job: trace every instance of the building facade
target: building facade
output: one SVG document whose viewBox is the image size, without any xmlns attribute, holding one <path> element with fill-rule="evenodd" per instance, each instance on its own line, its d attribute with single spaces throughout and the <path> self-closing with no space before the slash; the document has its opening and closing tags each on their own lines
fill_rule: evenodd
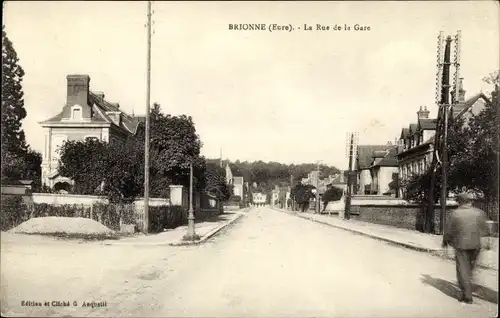
<svg viewBox="0 0 500 318">
<path fill-rule="evenodd" d="M 267 195 L 260 192 L 255 192 L 257 193 L 252 193 L 252 200 L 253 204 L 255 204 L 261 206 L 266 204 L 267 200 Z"/>
<path fill-rule="evenodd" d="M 417 114 L 417 123 L 410 124 L 408 128 L 403 128 L 399 139 L 397 156 L 400 175 L 400 183 L 403 184 L 409 180 L 413 175 L 420 175 L 427 171 L 432 163 L 434 150 L 434 142 L 437 120 L 428 118 L 429 113 L 426 108 L 421 107 Z M 490 101 L 483 93 L 477 94 L 465 100 L 465 91 L 462 85 L 464 79 L 460 78 L 459 91 L 457 103 L 453 104 L 449 114 L 450 122 L 456 119 L 460 118 L 464 119 L 464 124 L 467 125 L 468 120 L 481 112 Z M 453 102 L 455 99 L 455 92 L 451 92 Z M 401 189 L 401 193 L 403 196 L 403 190 Z"/>
<path fill-rule="evenodd" d="M 424 173 L 429 167 L 432 161 L 433 151 L 433 141 L 435 134 L 437 119 L 428 119 L 429 112 L 426 107 L 421 107 L 417 113 L 417 122 L 409 124 L 408 128 L 403 128 L 401 132 L 398 144 L 398 151 L 397 155 L 400 178 L 402 182 L 406 182 L 412 175 Z"/>
<path fill-rule="evenodd" d="M 106 101 L 102 92 L 93 92 L 89 89 L 90 79 L 89 75 L 67 75 L 67 98 L 60 113 L 49 119 L 39 123 L 45 130 L 45 142 L 42 161 L 42 183 L 52 188 L 66 189 L 74 182 L 58 173 L 59 150 L 65 141 L 79 141 L 91 138 L 107 142 L 122 140 L 136 133 L 140 123 L 144 121 L 144 117 L 137 117 L 129 115 L 120 110 L 119 104 Z"/>
<path fill-rule="evenodd" d="M 374 151 L 372 164 L 370 168 L 371 184 L 370 193 L 376 195 L 388 195 L 395 196 L 397 189 L 398 171 L 399 173 L 397 157 L 397 148 L 394 147 L 384 151 Z"/>
<path fill-rule="evenodd" d="M 243 177 L 239 176 L 235 176 L 237 177 L 233 177 L 233 194 L 236 196 L 240 196 L 242 200 L 244 197 L 244 181 Z"/>
<path fill-rule="evenodd" d="M 374 163 L 374 154 L 379 151 L 386 155 L 387 151 L 395 147 L 390 141 L 385 145 L 358 145 L 356 149 L 356 157 L 354 165 L 354 169 L 356 174 L 356 191 L 353 193 L 360 194 L 371 194 L 373 181 L 372 175 L 375 173 L 372 167 Z M 375 176 L 379 176 L 376 173 Z"/>
</svg>

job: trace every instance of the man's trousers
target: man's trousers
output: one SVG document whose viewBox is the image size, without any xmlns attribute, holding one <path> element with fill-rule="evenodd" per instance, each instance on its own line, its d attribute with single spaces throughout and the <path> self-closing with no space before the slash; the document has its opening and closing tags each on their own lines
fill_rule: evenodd
<svg viewBox="0 0 500 318">
<path fill-rule="evenodd" d="M 477 258 L 481 249 L 455 249 L 456 270 L 457 274 L 457 278 L 458 284 L 462 292 L 461 300 L 468 301 L 472 301 L 472 289 L 473 271 L 475 267 Z"/>
</svg>

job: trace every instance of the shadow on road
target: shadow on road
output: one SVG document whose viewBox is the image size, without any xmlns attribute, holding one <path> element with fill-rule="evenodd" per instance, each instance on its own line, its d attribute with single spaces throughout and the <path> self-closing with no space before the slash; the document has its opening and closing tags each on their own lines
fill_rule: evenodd
<svg viewBox="0 0 500 318">
<path fill-rule="evenodd" d="M 457 284 L 441 279 L 432 277 L 424 274 L 421 279 L 423 283 L 431 286 L 439 290 L 443 293 L 450 297 L 454 298 L 458 300 L 460 294 L 460 290 Z M 491 303 L 498 304 L 498 292 L 484 286 L 478 285 L 473 283 L 472 290 L 473 288 L 473 295 L 478 298 L 487 301 Z"/>
</svg>

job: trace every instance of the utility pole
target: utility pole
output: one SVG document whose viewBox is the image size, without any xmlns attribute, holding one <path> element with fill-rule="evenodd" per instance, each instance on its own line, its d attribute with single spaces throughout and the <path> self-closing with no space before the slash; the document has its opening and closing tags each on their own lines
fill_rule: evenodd
<svg viewBox="0 0 500 318">
<path fill-rule="evenodd" d="M 448 93 L 444 105 L 444 126 L 442 148 L 442 176 L 441 199 L 441 208 L 442 212 L 441 214 L 442 234 L 443 243 L 445 238 L 446 228 L 446 201 L 448 193 L 447 188 L 448 152 L 447 154 L 448 140 L 447 141 L 448 133 L 448 119 L 450 104 L 449 99 L 449 95 Z M 460 42 L 461 32 L 459 29 L 455 36 L 455 55 L 454 53 L 455 60 L 453 64 L 455 68 L 454 77 L 454 97 L 451 103 L 455 104 L 459 102 L 460 78 L 459 74 L 460 66 Z M 452 40 L 451 36 L 448 36 L 446 41 L 445 56 L 448 55 L 448 63 L 443 66 L 448 68 L 448 71 L 444 73 L 443 80 L 446 80 L 446 94 L 450 88 L 449 82 L 450 54 L 450 48 Z"/>
<path fill-rule="evenodd" d="M 443 105 L 442 103 L 443 111 L 443 120 L 444 124 L 443 131 L 441 146 L 442 162 L 441 171 L 442 175 L 441 194 L 440 200 L 441 206 L 441 213 L 440 218 L 443 236 L 443 241 L 444 241 L 446 214 L 447 183 L 447 167 L 448 163 L 447 150 L 447 134 L 448 128 L 449 96 L 450 82 L 449 84 L 450 62 L 450 56 L 451 36 L 448 36 L 446 40 L 445 51 L 445 57 L 443 79 Z"/>
<path fill-rule="evenodd" d="M 435 202 L 434 193 L 436 185 L 436 172 L 438 165 L 438 156 L 441 132 L 442 112 L 442 103 L 443 93 L 442 89 L 443 71 L 443 33 L 441 30 L 438 35 L 437 52 L 437 62 L 436 85 L 436 90 L 435 101 L 438 107 L 438 113 L 436 126 L 436 130 L 434 138 L 433 152 L 433 156 L 431 164 L 431 178 L 428 191 L 428 204 L 426 213 L 424 215 L 424 232 L 429 233 L 434 232 L 434 206 Z"/>
<path fill-rule="evenodd" d="M 292 198 L 293 188 L 294 188 L 293 181 L 294 183 L 293 175 L 290 175 L 290 197 L 291 203 L 290 207 L 292 211 L 295 211 L 294 198 Z"/>
<path fill-rule="evenodd" d="M 347 191 L 345 201 L 345 214 L 344 219 L 349 220 L 350 218 L 351 202 L 352 188 L 352 166 L 353 156 L 354 148 L 353 150 L 354 142 L 354 135 L 355 134 L 351 133 L 349 139 L 349 159 L 348 174 L 347 187 Z"/>
<path fill-rule="evenodd" d="M 454 97 L 450 104 L 450 79 L 451 55 L 452 37 L 448 35 L 445 41 L 444 57 L 442 51 L 443 36 L 441 31 L 438 38 L 438 68 L 436 84 L 436 101 L 439 107 L 438 117 L 435 137 L 433 159 L 432 166 L 433 170 L 429 192 L 429 199 L 428 212 L 426 215 L 426 231 L 430 232 L 433 226 L 434 218 L 434 190 L 436 186 L 436 176 L 439 164 L 440 166 L 442 179 L 441 184 L 440 203 L 441 207 L 440 220 L 440 226 L 444 240 L 446 228 L 446 215 L 447 183 L 447 169 L 448 165 L 447 142 L 449 114 L 451 105 L 460 102 L 458 97 L 460 85 L 459 71 L 460 67 L 460 38 L 461 32 L 457 31 L 455 38 L 455 60 L 453 64 L 455 69 L 454 78 Z"/>
<path fill-rule="evenodd" d="M 150 137 L 150 102 L 151 68 L 151 16 L 151 1 L 148 1 L 147 12 L 147 16 L 148 20 L 147 25 L 147 82 L 146 105 L 145 142 L 145 155 L 144 188 L 144 232 L 148 234 L 149 226 L 149 159 Z"/>
</svg>

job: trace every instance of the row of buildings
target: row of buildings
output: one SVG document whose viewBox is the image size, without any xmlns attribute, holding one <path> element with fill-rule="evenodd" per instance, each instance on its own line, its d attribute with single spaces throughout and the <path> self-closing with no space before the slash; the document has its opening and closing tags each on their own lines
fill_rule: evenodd
<svg viewBox="0 0 500 318">
<path fill-rule="evenodd" d="M 404 195 L 403 190 L 399 185 L 409 179 L 412 175 L 425 173 L 433 160 L 434 142 L 434 137 L 436 129 L 437 119 L 428 117 L 430 113 L 427 108 L 421 106 L 417 112 L 416 120 L 401 129 L 400 134 L 395 143 L 389 142 L 384 145 L 358 145 L 356 151 L 355 170 L 357 176 L 355 194 L 389 195 L 401 197 Z M 475 94 L 467 99 L 463 87 L 463 78 L 460 78 L 458 94 L 451 92 L 452 101 L 458 101 L 452 105 L 449 115 L 451 120 L 459 118 L 463 118 L 466 123 L 469 118 L 480 113 L 490 100 L 482 93 Z"/>
</svg>

